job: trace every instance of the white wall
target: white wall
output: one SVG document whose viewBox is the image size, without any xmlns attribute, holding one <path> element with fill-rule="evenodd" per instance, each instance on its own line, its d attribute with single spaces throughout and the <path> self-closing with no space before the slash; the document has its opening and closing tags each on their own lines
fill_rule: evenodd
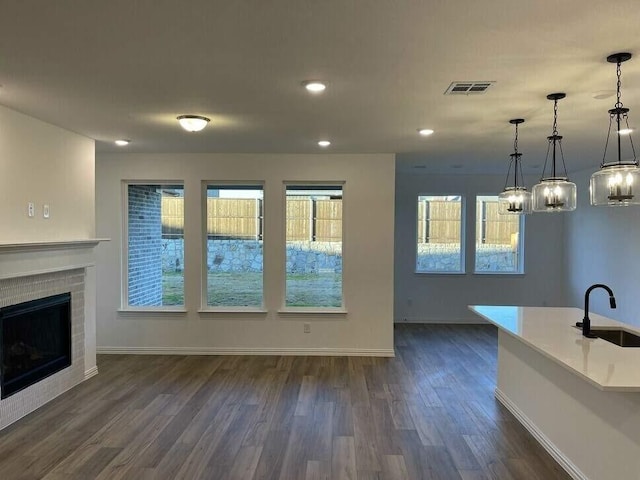
<svg viewBox="0 0 640 480">
<path fill-rule="evenodd" d="M 94 176 L 94 141 L 90 139 L 0 106 L 0 190 L 3 200 L 0 204 L 0 217 L 2 221 L 0 232 L 0 242 L 16 242 L 93 238 L 95 230 Z M 33 219 L 27 216 L 27 202 L 35 202 L 36 215 Z M 44 203 L 50 204 L 50 219 L 44 219 L 42 213 Z"/>
<path fill-rule="evenodd" d="M 539 214 L 527 216 L 525 220 L 525 275 L 474 275 L 475 214 L 475 195 L 497 194 L 504 186 L 504 176 L 407 174 L 398 172 L 396 176 L 395 261 L 395 297 L 394 318 L 395 322 L 479 322 L 478 318 L 466 309 L 469 304 L 482 304 L 537 306 L 564 306 L 563 263 L 563 214 Z M 444 195 L 449 194 L 462 194 L 466 203 L 466 275 L 415 274 L 417 199 L 418 194 Z M 525 182 L 530 188 L 538 178 L 526 178 Z"/>
<path fill-rule="evenodd" d="M 393 347 L 393 237 L 395 159 L 393 155 L 153 154 L 118 154 L 97 156 L 97 207 L 98 235 L 114 239 L 98 249 L 98 343 L 100 351 L 201 352 L 241 352 L 274 353 L 285 352 L 373 354 L 391 354 Z M 185 180 L 185 292 L 186 314 L 118 313 L 121 302 L 122 180 L 169 181 Z M 199 314 L 202 269 L 201 184 L 202 180 L 217 181 L 265 181 L 264 297 L 267 314 Z M 283 315 L 276 312 L 282 305 L 284 285 L 284 210 L 283 181 L 344 181 L 344 263 L 343 284 L 346 315 Z M 303 322 L 311 322 L 311 334 L 303 334 Z"/>
<path fill-rule="evenodd" d="M 43 242 L 55 240 L 74 240 L 95 238 L 95 169 L 94 140 L 71 132 L 4 107 L 0 105 L 0 190 L 3 200 L 0 204 L 0 217 L 2 221 L 0 232 L 0 243 Z M 24 264 L 24 271 L 36 271 L 60 268 L 64 265 L 90 264 L 86 270 L 85 307 L 85 372 L 94 369 L 96 365 L 95 320 L 95 268 L 90 265 L 93 259 L 93 253 L 84 249 L 76 249 L 71 253 L 65 251 L 29 252 L 5 256 L 0 263 L 7 264 L 13 262 Z M 29 218 L 27 214 L 27 202 L 35 203 L 35 217 Z M 43 206 L 46 202 L 50 207 L 50 218 L 43 219 Z"/>
<path fill-rule="evenodd" d="M 592 169 L 582 171 L 572 175 L 572 179 L 578 186 L 578 207 L 567 219 L 566 228 L 566 251 L 567 305 L 584 308 L 584 292 L 593 283 L 604 283 L 612 288 L 617 300 L 617 309 L 610 310 L 607 292 L 594 290 L 590 297 L 590 309 L 605 316 L 624 322 L 640 326 L 640 297 L 639 293 L 640 279 L 640 207 L 594 207 L 589 204 L 589 177 L 599 166 L 595 164 Z"/>
</svg>

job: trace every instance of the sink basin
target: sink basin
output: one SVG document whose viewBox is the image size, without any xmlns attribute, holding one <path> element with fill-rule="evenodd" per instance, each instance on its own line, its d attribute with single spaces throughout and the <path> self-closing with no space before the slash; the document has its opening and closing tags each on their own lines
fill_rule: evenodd
<svg viewBox="0 0 640 480">
<path fill-rule="evenodd" d="M 591 332 L 599 338 L 623 347 L 640 347 L 640 336 L 622 329 L 604 329 L 592 328 Z"/>
</svg>

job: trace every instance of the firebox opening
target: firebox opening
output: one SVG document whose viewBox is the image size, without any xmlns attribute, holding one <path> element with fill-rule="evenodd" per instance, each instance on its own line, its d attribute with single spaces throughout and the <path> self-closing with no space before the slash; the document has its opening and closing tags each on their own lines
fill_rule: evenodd
<svg viewBox="0 0 640 480">
<path fill-rule="evenodd" d="M 0 382 L 1 398 L 3 399 L 71 365 L 71 293 L 65 293 L 5 307 L 0 310 Z"/>
</svg>

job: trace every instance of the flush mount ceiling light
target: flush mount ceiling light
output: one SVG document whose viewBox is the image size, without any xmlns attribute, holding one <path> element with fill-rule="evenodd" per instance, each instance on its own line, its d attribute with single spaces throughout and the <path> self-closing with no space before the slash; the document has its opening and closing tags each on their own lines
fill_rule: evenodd
<svg viewBox="0 0 640 480">
<path fill-rule="evenodd" d="M 196 132 L 200 131 L 205 128 L 210 121 L 210 119 L 206 117 L 197 115 L 181 115 L 177 117 L 177 119 L 184 130 L 191 132 Z"/>
<path fill-rule="evenodd" d="M 610 120 L 608 134 L 602 161 L 599 170 L 592 175 L 590 181 L 590 201 L 592 205 L 601 206 L 624 206 L 640 204 L 640 197 L 634 192 L 634 188 L 640 183 L 640 170 L 630 132 L 628 117 L 629 109 L 624 107 L 621 101 L 621 64 L 633 56 L 629 53 L 624 52 L 614 54 L 607 57 L 608 63 L 617 63 L 617 76 L 616 103 L 613 108 L 608 111 Z M 616 124 L 617 161 L 606 163 L 607 149 L 614 119 Z M 629 160 L 622 160 L 622 136 L 628 136 L 633 158 Z M 626 128 L 620 126 L 623 121 Z"/>
<path fill-rule="evenodd" d="M 531 192 L 528 192 L 524 184 L 521 162 L 521 158 L 522 154 L 518 152 L 518 125 L 524 123 L 525 119 L 513 119 L 508 122 L 515 126 L 514 153 L 510 154 L 510 162 L 504 189 L 498 196 L 498 210 L 499 214 L 506 214 L 519 215 L 531 213 L 532 197 Z M 510 174 L 513 168 L 513 186 L 508 186 Z"/>
<path fill-rule="evenodd" d="M 311 93 L 317 94 L 323 92 L 326 88 L 326 84 L 320 81 L 316 80 L 309 80 L 302 83 L 306 90 L 310 92 Z"/>
<path fill-rule="evenodd" d="M 548 138 L 548 147 L 540 183 L 533 186 L 532 191 L 532 206 L 534 212 L 552 212 L 573 211 L 576 207 L 577 190 L 575 184 L 568 181 L 567 172 L 562 149 L 562 136 L 558 135 L 557 124 L 557 120 L 558 100 L 565 98 L 566 93 L 554 93 L 547 96 L 547 99 L 554 101 L 554 117 L 552 133 Z M 558 172 L 556 164 L 556 156 L 558 149 L 562 162 L 563 172 Z M 550 176 L 545 176 L 550 150 L 552 153 L 552 159 Z"/>
<path fill-rule="evenodd" d="M 329 147 L 331 144 L 331 142 L 327 140 L 321 140 L 317 142 L 318 145 L 323 148 Z"/>
<path fill-rule="evenodd" d="M 119 146 L 126 146 L 131 143 L 131 140 L 127 139 L 118 139 L 120 140 L 115 140 L 115 144 Z"/>
<path fill-rule="evenodd" d="M 433 134 L 434 132 L 434 130 L 425 128 L 422 128 L 417 130 L 420 135 L 423 136 L 428 136 Z"/>
</svg>

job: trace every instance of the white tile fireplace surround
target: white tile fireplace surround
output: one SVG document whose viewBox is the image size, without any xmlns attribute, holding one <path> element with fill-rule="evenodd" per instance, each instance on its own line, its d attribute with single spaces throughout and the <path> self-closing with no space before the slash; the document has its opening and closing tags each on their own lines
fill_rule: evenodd
<svg viewBox="0 0 640 480">
<path fill-rule="evenodd" d="M 71 344 L 72 362 L 70 366 L 0 401 L 0 430 L 43 405 L 81 382 L 97 373 L 95 354 L 95 266 L 93 249 L 100 240 L 92 240 L 11 244 L 0 244 L 0 308 L 67 292 L 71 292 Z"/>
</svg>

